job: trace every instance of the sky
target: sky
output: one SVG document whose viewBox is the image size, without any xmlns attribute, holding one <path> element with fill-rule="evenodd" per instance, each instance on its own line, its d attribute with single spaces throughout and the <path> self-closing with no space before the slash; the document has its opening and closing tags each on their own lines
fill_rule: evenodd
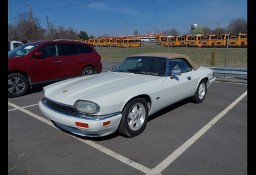
<svg viewBox="0 0 256 175">
<path fill-rule="evenodd" d="M 17 20 L 17 16 L 28 11 L 31 6 L 33 16 L 39 20 L 41 27 L 47 30 L 47 23 L 46 16 L 48 16 L 48 21 L 56 27 L 61 26 L 74 29 L 78 33 L 81 31 L 86 31 L 89 36 L 91 35 L 95 37 L 106 35 L 113 36 L 128 35 L 132 35 L 136 29 L 141 34 L 160 32 L 174 28 L 182 35 L 190 30 L 191 25 L 196 24 L 201 27 L 208 27 L 212 29 L 219 27 L 226 28 L 233 19 L 242 18 L 247 20 L 247 0 L 8 0 L 8 24 L 15 24 Z"/>
</svg>

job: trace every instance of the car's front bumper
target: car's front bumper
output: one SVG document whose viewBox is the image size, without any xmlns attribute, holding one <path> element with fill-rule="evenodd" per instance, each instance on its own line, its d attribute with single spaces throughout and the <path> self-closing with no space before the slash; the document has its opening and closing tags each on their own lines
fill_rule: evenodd
<svg viewBox="0 0 256 175">
<path fill-rule="evenodd" d="M 122 113 L 117 113 L 116 115 L 112 115 L 109 118 L 107 114 L 104 118 L 105 119 L 99 120 L 95 119 L 95 120 L 84 119 L 84 118 L 73 117 L 69 115 L 62 113 L 61 113 L 50 108 L 46 105 L 42 101 L 39 101 L 39 107 L 42 113 L 51 120 L 59 127 L 74 134 L 82 136 L 95 137 L 105 136 L 114 133 L 118 128 L 122 117 Z M 83 127 L 77 126 L 76 122 L 77 123 L 81 123 L 84 125 L 88 125 L 85 127 L 81 126 Z"/>
</svg>

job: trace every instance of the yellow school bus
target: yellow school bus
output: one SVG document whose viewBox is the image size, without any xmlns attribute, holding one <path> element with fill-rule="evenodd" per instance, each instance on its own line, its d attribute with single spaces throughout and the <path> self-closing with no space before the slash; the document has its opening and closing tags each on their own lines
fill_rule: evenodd
<svg viewBox="0 0 256 175">
<path fill-rule="evenodd" d="M 216 35 L 205 35 L 201 37 L 201 46 L 204 47 L 213 47 L 215 44 Z"/>
<path fill-rule="evenodd" d="M 139 39 L 118 39 L 116 40 L 117 46 L 118 47 L 141 47 L 141 40 Z"/>
<path fill-rule="evenodd" d="M 246 47 L 247 45 L 247 34 L 230 34 L 229 36 L 228 45 L 231 47 Z"/>
<path fill-rule="evenodd" d="M 185 35 L 181 36 L 179 39 L 178 37 L 179 41 L 179 46 L 187 46 L 188 44 L 188 35 Z"/>
<path fill-rule="evenodd" d="M 94 41 L 94 39 L 89 39 L 84 42 L 87 43 L 88 43 L 93 45 Z"/>
<path fill-rule="evenodd" d="M 168 42 L 171 36 L 161 36 L 161 40 L 160 45 L 163 46 L 168 46 Z"/>
<path fill-rule="evenodd" d="M 237 34 L 237 45 L 241 47 L 247 47 L 247 34 Z"/>
<path fill-rule="evenodd" d="M 169 42 L 170 46 L 175 47 L 179 46 L 179 40 L 180 36 L 174 36 L 169 38 Z"/>
<path fill-rule="evenodd" d="M 192 35 L 188 36 L 188 46 L 191 47 L 201 47 L 201 41 L 202 35 L 198 34 L 196 35 Z"/>
</svg>

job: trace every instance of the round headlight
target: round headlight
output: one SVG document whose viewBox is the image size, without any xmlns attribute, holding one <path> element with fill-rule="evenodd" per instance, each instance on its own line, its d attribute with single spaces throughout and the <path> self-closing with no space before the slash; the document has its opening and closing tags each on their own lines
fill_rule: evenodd
<svg viewBox="0 0 256 175">
<path fill-rule="evenodd" d="M 79 100 L 75 102 L 74 106 L 79 112 L 87 114 L 97 114 L 95 113 L 99 112 L 100 108 L 99 105 L 93 102 L 89 101 L 87 101 Z"/>
</svg>

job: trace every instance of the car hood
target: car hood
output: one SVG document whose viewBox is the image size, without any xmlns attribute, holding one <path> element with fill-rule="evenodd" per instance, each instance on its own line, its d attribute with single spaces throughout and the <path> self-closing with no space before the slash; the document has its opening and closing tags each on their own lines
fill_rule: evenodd
<svg viewBox="0 0 256 175">
<path fill-rule="evenodd" d="M 111 72 L 103 72 L 103 73 L 86 76 L 74 78 L 58 82 L 44 87 L 45 97 L 57 102 L 65 104 L 72 105 L 79 99 L 92 101 L 96 102 L 105 96 L 111 97 L 111 94 L 116 94 L 120 91 L 123 91 L 129 88 L 133 88 L 137 86 L 137 87 L 149 81 L 156 80 L 164 77 L 153 76 L 138 74 L 129 73 Z"/>
</svg>

